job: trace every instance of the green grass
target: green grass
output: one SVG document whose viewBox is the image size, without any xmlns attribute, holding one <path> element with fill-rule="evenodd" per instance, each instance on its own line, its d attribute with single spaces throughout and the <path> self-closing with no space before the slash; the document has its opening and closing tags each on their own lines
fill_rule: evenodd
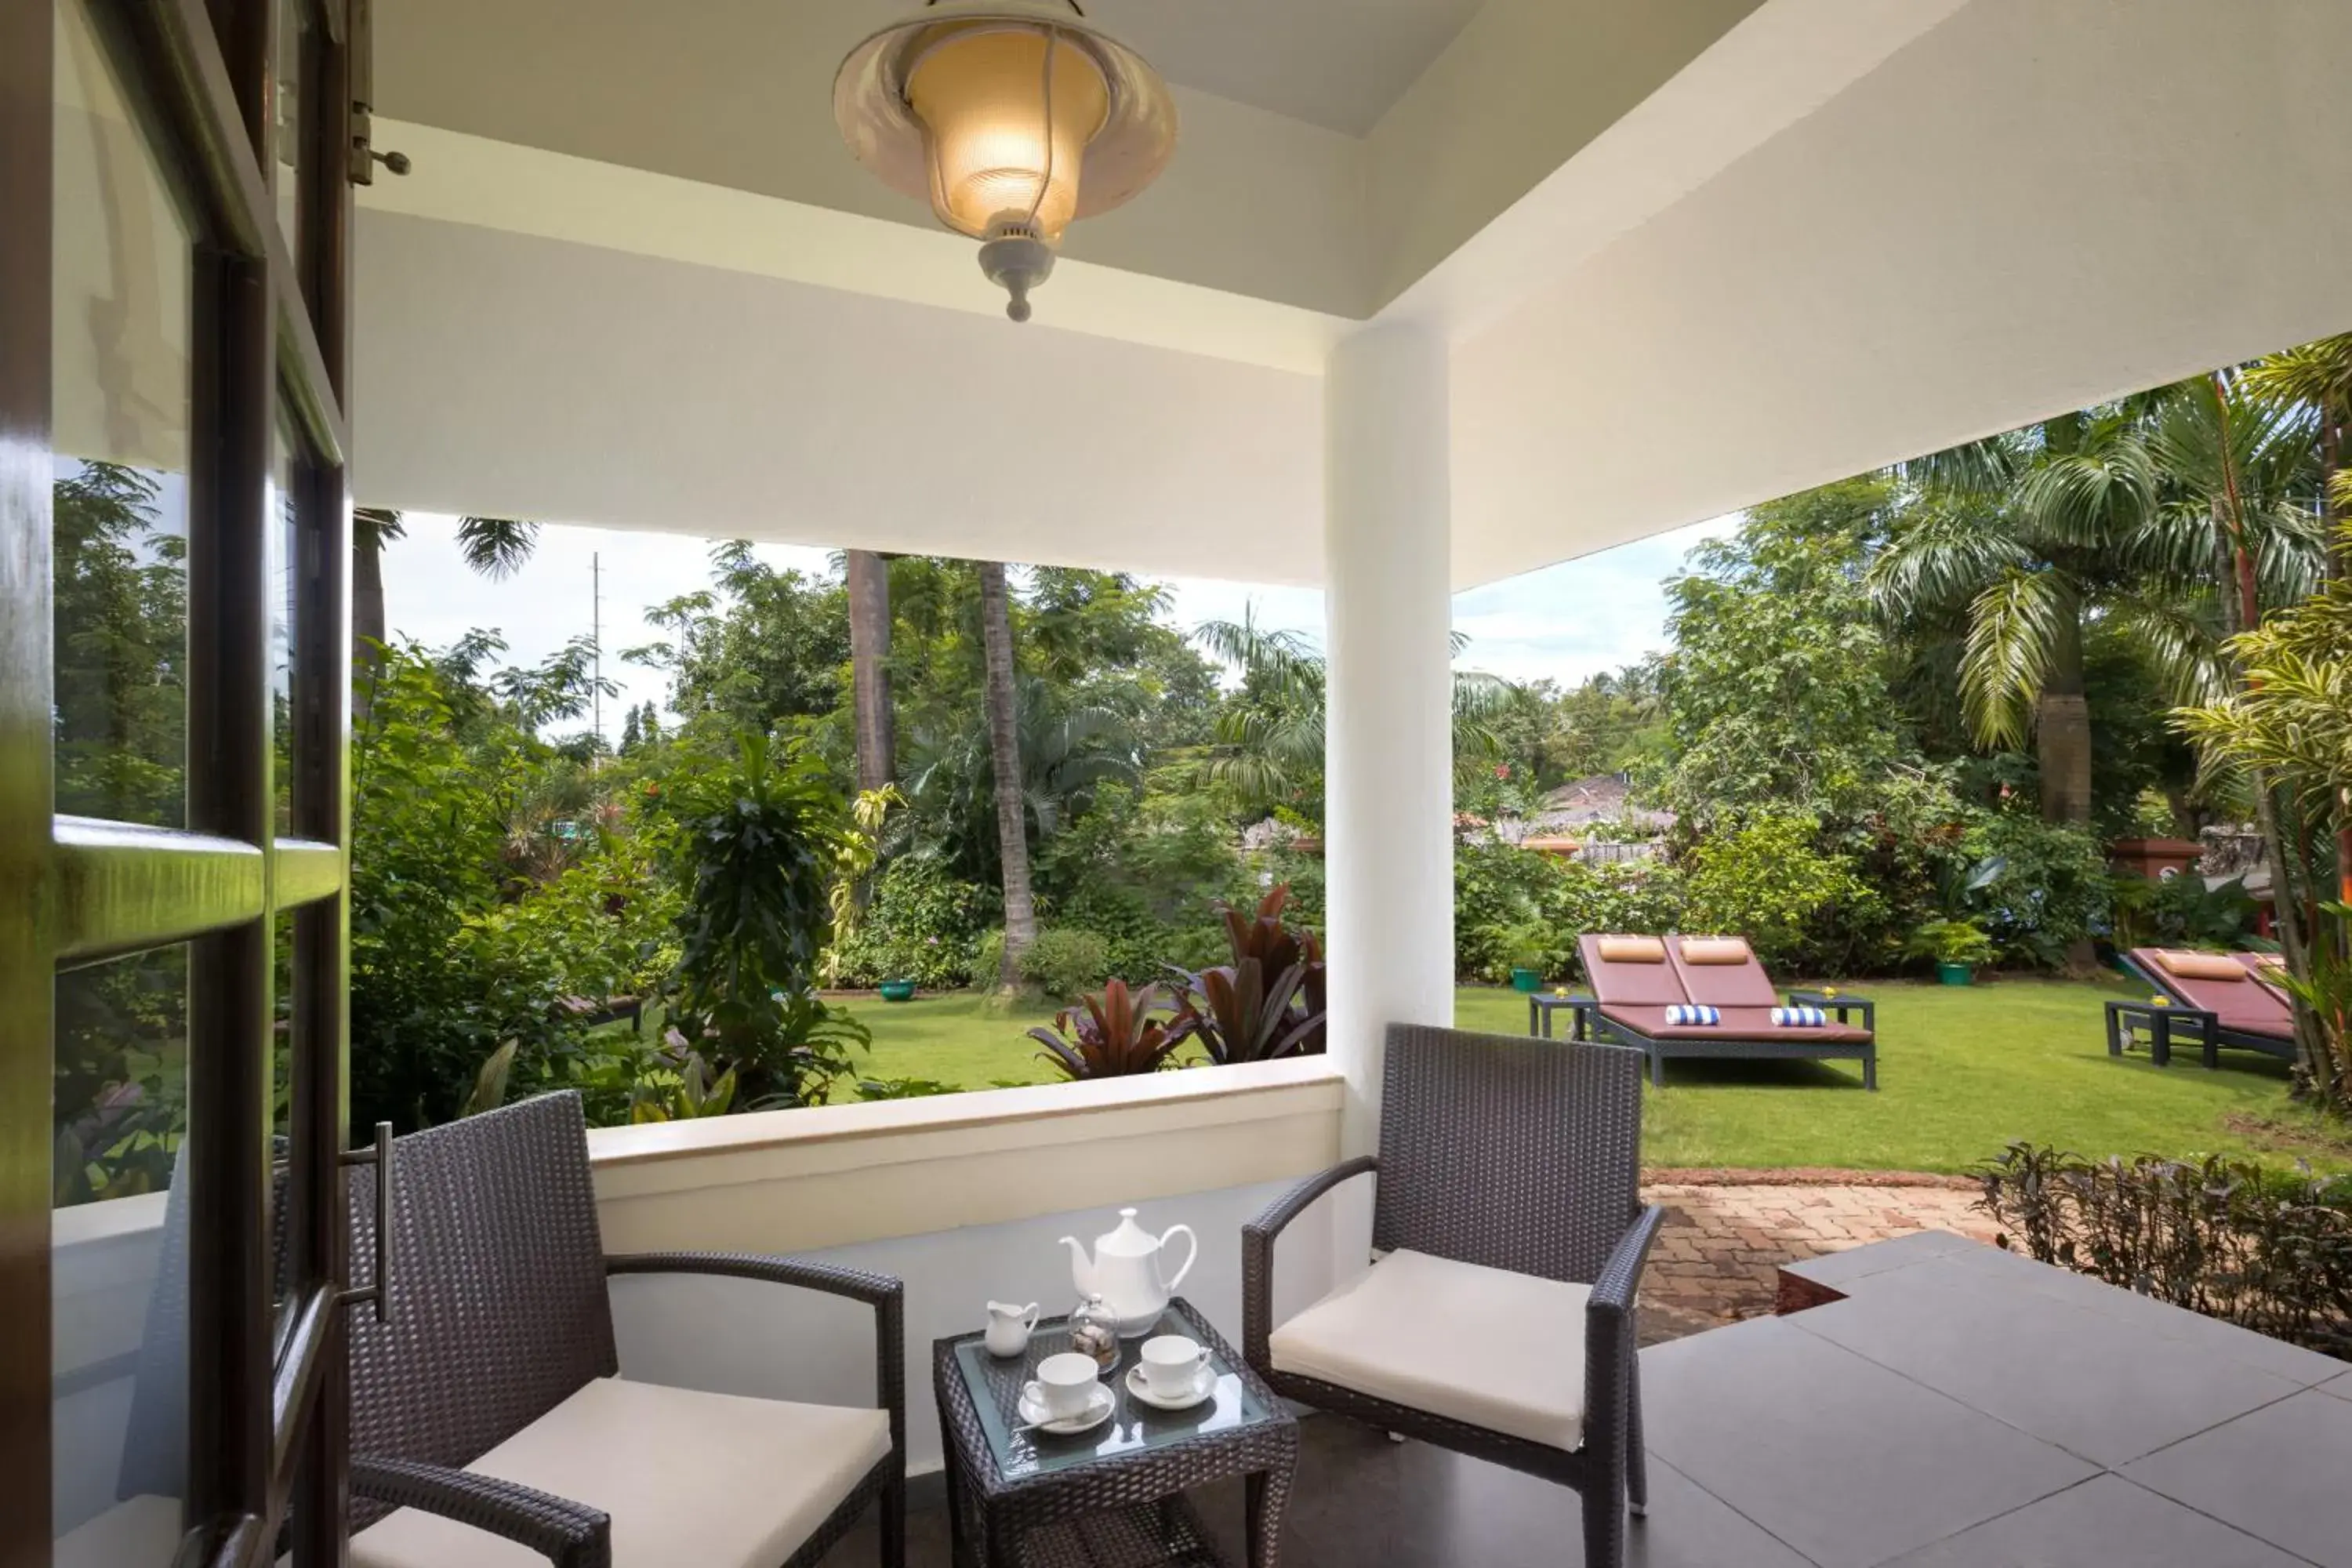
<svg viewBox="0 0 2352 1568">
<path fill-rule="evenodd" d="M 2101 1001 L 2134 991 L 2122 983 L 2005 979 L 1966 989 L 1878 981 L 1859 988 L 1879 1000 L 1880 1092 L 1863 1092 L 1854 1064 L 1684 1062 L 1669 1064 L 1666 1089 L 1646 1096 L 1644 1158 L 1651 1166 L 1836 1167 L 1959 1173 L 2019 1138 L 2050 1142 L 2084 1153 L 2252 1153 L 2280 1164 L 2301 1155 L 2325 1170 L 2352 1169 L 2352 1144 L 2315 1133 L 2311 1119 L 2288 1105 L 2284 1063 L 2242 1052 L 2224 1052 L 2222 1070 L 2208 1073 L 2189 1050 L 2160 1070 L 2139 1054 L 2115 1061 L 2104 1050 Z M 851 1005 L 874 1034 L 874 1052 L 859 1065 L 864 1077 L 929 1079 L 967 1088 L 1055 1079 L 1024 1030 L 1049 1018 L 1049 1009 L 995 1010 L 975 994 L 949 994 L 894 1005 L 861 999 Z M 1470 987 L 1456 994 L 1460 1026 L 1517 1035 L 1526 1031 L 1526 1000 L 1508 990 Z"/>
</svg>

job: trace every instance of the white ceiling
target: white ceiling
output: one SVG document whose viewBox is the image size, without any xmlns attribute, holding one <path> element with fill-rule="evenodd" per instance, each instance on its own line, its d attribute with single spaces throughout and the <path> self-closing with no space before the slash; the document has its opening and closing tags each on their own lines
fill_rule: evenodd
<svg viewBox="0 0 2352 1568">
<path fill-rule="evenodd" d="M 1086 15 L 1141 51 L 1171 81 L 1353 136 L 1363 136 L 1480 8 L 1481 0 L 1085 0 Z"/>
</svg>

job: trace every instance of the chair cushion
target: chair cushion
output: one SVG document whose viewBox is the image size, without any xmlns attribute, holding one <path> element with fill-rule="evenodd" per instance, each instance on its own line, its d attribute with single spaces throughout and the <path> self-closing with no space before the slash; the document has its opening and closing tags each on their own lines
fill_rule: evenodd
<svg viewBox="0 0 2352 1568">
<path fill-rule="evenodd" d="M 2181 977 L 2226 983 L 2244 981 L 2248 976 L 2248 969 L 2232 955 L 2188 952 L 2160 951 L 2156 955 L 2158 963 L 2167 973 Z"/>
<path fill-rule="evenodd" d="M 1584 1408 L 1584 1330 L 1589 1288 L 1401 1249 L 1276 1329 L 1268 1344 L 1276 1370 L 1333 1384 L 1391 1403 L 1563 1449 L 1575 1449 L 1582 1440 Z"/>
<path fill-rule="evenodd" d="M 1695 965 L 1746 964 L 1752 956 L 1750 948 L 1744 939 L 1737 937 L 1684 937 L 1679 940 L 1679 952 L 1684 963 Z"/>
<path fill-rule="evenodd" d="M 772 1401 L 608 1378 L 596 1380 L 467 1468 L 593 1507 L 612 1516 L 613 1568 L 774 1568 L 790 1557 L 891 1447 L 886 1412 Z M 545 1568 L 545 1559 L 513 1542 L 418 1510 L 402 1508 L 352 1538 L 349 1562 L 356 1568 Z"/>
<path fill-rule="evenodd" d="M 1619 963 L 1663 963 L 1666 956 L 1664 941 L 1654 936 L 1602 936 L 1598 939 L 1598 952 L 1606 962 Z"/>
</svg>

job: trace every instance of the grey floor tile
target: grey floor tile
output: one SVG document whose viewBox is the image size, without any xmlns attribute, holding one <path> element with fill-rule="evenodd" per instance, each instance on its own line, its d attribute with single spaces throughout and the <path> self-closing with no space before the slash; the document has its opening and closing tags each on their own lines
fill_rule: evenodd
<svg viewBox="0 0 2352 1568">
<path fill-rule="evenodd" d="M 2352 1401 L 2352 1372 L 2348 1372 L 2342 1376 L 2318 1386 L 2320 1391 Z"/>
<path fill-rule="evenodd" d="M 1944 1538 L 2089 1478 L 2095 1467 L 1781 1320 L 1756 1320 L 1643 1352 L 1643 1392 L 1650 1449 L 1738 1511 L 1826 1568 L 1863 1568 Z"/>
<path fill-rule="evenodd" d="M 1854 1280 L 1976 1247 L 1981 1245 L 1951 1232 L 1927 1230 L 1784 1265 L 1785 1271 L 1832 1289 L 1845 1289 Z"/>
<path fill-rule="evenodd" d="M 2126 1478 L 2327 1568 L 2352 1568 L 2352 1402 L 2314 1391 L 2302 1393 L 2134 1462 L 2122 1472 Z"/>
<path fill-rule="evenodd" d="M 1393 1444 L 1382 1434 L 1333 1417 L 1317 1416 L 1302 1423 L 1300 1468 L 1288 1512 L 1281 1558 L 1283 1568 L 1578 1568 L 1582 1562 L 1580 1502 L 1578 1494 L 1543 1480 L 1416 1443 Z M 1629 1523 L 1626 1568 L 1812 1568 L 1811 1563 L 1654 1456 L 1650 1461 L 1651 1510 L 1648 1519 Z M 909 1568 L 950 1568 L 947 1516 L 938 1485 L 919 1483 L 919 1500 L 909 1517 Z M 1229 1563 L 1246 1562 L 1243 1501 L 1238 1482 L 1199 1489 L 1192 1496 Z M 864 1521 L 824 1559 L 824 1568 L 877 1568 L 878 1544 L 871 1521 Z"/>
<path fill-rule="evenodd" d="M 2137 1319 L 2098 1313 L 2048 1293 L 2021 1289 L 2004 1279 L 1940 1262 L 1874 1278 L 1849 1299 L 1801 1314 L 1788 1321 L 2045 1441 L 2107 1467 L 2116 1466 L 2295 1393 L 2301 1385 L 2154 1329 Z"/>
<path fill-rule="evenodd" d="M 1887 1568 L 2103 1568 L 2109 1564 L 2140 1568 L 2303 1568 L 2301 1560 L 2113 1475 L 2104 1475 L 1899 1559 Z"/>
<path fill-rule="evenodd" d="M 2314 1386 L 2341 1373 L 2344 1363 L 2311 1351 L 2108 1285 L 2095 1279 L 1997 1248 L 1985 1247 L 1937 1260 L 1934 1267 L 1965 1270 L 2011 1281 L 2019 1286 L 2185 1342 L 2305 1386 Z"/>
</svg>

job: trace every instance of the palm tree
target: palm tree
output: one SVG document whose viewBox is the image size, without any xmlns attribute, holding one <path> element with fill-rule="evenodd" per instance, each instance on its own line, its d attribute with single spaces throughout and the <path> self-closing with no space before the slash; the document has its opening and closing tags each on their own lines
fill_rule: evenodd
<svg viewBox="0 0 2352 1568">
<path fill-rule="evenodd" d="M 1958 674 L 1963 718 L 1979 745 L 2036 750 L 2044 819 L 2087 823 L 2092 795 L 2089 715 L 2084 694 L 2084 632 L 2095 620 L 2138 646 L 2175 703 L 2202 703 L 2216 694 L 2222 673 L 2213 602 L 2216 530 L 2210 508 L 2179 500 L 2181 451 L 2167 445 L 2168 431 L 2185 440 L 2182 407 L 2196 397 L 2192 383 L 1933 455 L 1899 469 L 1914 501 L 1866 572 L 1869 588 L 1886 619 L 1948 630 L 1963 644 Z M 2252 507 L 2246 523 L 2280 598 L 2307 589 L 2315 533 L 2279 493 Z M 2286 450 L 2284 429 L 2270 431 L 2264 461 L 2275 468 Z"/>
<path fill-rule="evenodd" d="M 403 512 L 394 509 L 355 507 L 353 511 L 352 614 L 355 719 L 366 717 L 378 650 L 387 637 L 381 560 L 383 545 L 405 536 Z M 541 525 L 512 520 L 468 516 L 460 518 L 457 535 L 460 551 L 470 568 L 495 581 L 518 572 L 534 551 Z"/>
<path fill-rule="evenodd" d="M 1292 631 L 1262 628 L 1247 610 L 1241 621 L 1204 621 L 1192 635 L 1210 655 L 1241 676 L 1241 692 L 1216 722 L 1217 753 L 1204 764 L 1207 777 L 1230 784 L 1252 803 L 1265 805 L 1292 799 L 1319 777 L 1324 761 L 1328 672 L 1325 658 L 1307 639 Z M 1455 671 L 1452 689 L 1453 746 L 1457 775 L 1491 762 L 1500 748 L 1491 722 L 1508 707 L 1517 689 L 1498 677 L 1478 671 Z M 1451 637 L 1456 654 L 1468 640 L 1456 632 Z"/>
<path fill-rule="evenodd" d="M 1003 563 L 980 562 L 976 563 L 981 594 L 985 666 L 985 704 L 989 723 L 1005 925 L 999 984 L 1003 990 L 1013 990 L 1019 983 L 1019 959 L 1036 939 L 1037 924 L 1030 880 L 1021 784 L 1022 773 L 1015 707 L 1014 664 L 1009 594 Z"/>
</svg>

